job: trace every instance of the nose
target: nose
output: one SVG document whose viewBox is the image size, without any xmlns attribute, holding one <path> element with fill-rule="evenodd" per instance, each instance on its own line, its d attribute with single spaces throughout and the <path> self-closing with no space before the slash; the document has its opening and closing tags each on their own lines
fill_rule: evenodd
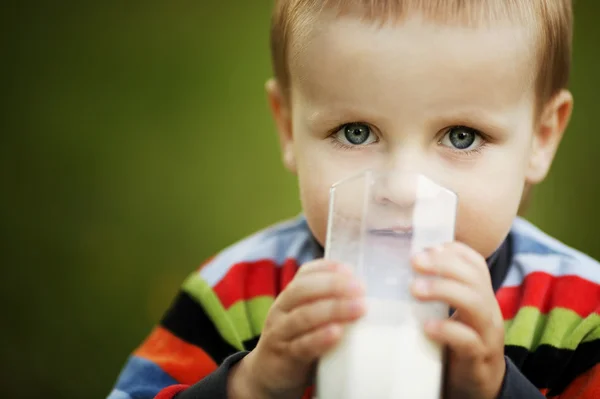
<svg viewBox="0 0 600 399">
<path fill-rule="evenodd" d="M 427 159 L 427 154 L 418 142 L 405 142 L 400 145 L 395 146 L 389 153 L 385 163 L 374 183 L 373 190 L 374 196 L 372 200 L 381 205 L 400 208 L 409 212 L 414 207 L 419 195 L 419 176 L 431 174 L 431 162 Z"/>
<path fill-rule="evenodd" d="M 393 208 L 397 208 L 409 211 L 413 208 L 417 199 L 417 172 L 389 171 L 381 174 L 378 178 L 374 179 L 372 188 L 375 202 L 378 204 Z"/>
</svg>

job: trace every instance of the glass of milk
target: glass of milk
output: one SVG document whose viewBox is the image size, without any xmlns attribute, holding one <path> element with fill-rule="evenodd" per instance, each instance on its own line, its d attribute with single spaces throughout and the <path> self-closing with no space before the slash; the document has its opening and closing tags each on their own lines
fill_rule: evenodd
<svg viewBox="0 0 600 399">
<path fill-rule="evenodd" d="M 331 188 L 327 238 L 324 257 L 350 265 L 357 276 L 366 283 L 367 312 L 364 317 L 346 328 L 342 341 L 319 361 L 317 372 L 317 399 L 440 399 L 443 374 L 443 348 L 428 339 L 423 332 L 423 322 L 428 319 L 448 317 L 448 306 L 441 303 L 419 302 L 412 297 L 409 288 L 414 276 L 410 263 L 411 255 L 426 248 L 452 241 L 454 237 L 457 197 L 454 193 L 421 174 L 372 171 L 368 170 L 337 183 Z"/>
</svg>

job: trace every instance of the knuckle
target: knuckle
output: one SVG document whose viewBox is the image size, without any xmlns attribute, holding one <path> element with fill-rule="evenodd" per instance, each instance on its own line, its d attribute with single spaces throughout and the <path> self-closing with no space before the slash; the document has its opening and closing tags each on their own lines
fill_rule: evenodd
<svg viewBox="0 0 600 399">
<path fill-rule="evenodd" d="M 494 358 L 496 355 L 496 345 L 487 345 L 481 344 L 481 349 L 480 347 L 479 355 L 484 361 L 488 359 Z"/>
<path fill-rule="evenodd" d="M 435 295 L 442 294 L 446 291 L 445 287 L 448 283 L 448 282 L 439 278 L 432 278 L 426 280 L 427 286 L 427 290 L 429 295 Z"/>
<path fill-rule="evenodd" d="M 296 356 L 306 359 L 315 357 L 317 346 L 314 342 L 314 334 L 310 334 L 299 338 L 296 342 L 297 346 L 296 351 Z"/>
<path fill-rule="evenodd" d="M 324 324 L 338 319 L 344 314 L 344 308 L 341 300 L 331 299 L 332 300 L 323 301 L 321 311 L 320 324 Z"/>
<path fill-rule="evenodd" d="M 471 291 L 470 295 L 466 296 L 465 301 L 465 302 L 469 307 L 469 309 L 481 309 L 482 305 L 486 303 L 485 302 L 482 297 L 478 293 Z"/>
<path fill-rule="evenodd" d="M 268 340 L 269 342 L 268 346 L 270 351 L 275 354 L 279 356 L 284 356 L 289 353 L 290 353 L 291 348 L 291 344 L 289 341 L 283 340 Z M 259 345 L 261 344 L 259 340 Z"/>
<path fill-rule="evenodd" d="M 265 320 L 263 331 L 267 332 L 273 327 L 274 323 L 274 316 L 271 314 L 269 314 Z"/>
<path fill-rule="evenodd" d="M 453 241 L 447 244 L 449 249 L 459 252 L 465 252 L 469 248 L 465 243 L 458 241 Z"/>
<path fill-rule="evenodd" d="M 284 298 L 288 296 L 299 288 L 297 287 L 302 285 L 303 276 L 296 274 L 286 287 L 282 290 L 281 295 L 279 295 L 277 299 Z"/>
<path fill-rule="evenodd" d="M 269 331 L 274 328 L 277 324 L 277 323 L 281 321 L 283 313 L 280 309 L 278 304 L 276 302 L 271 308 L 267 314 L 264 325 L 263 330 L 265 331 Z"/>
<path fill-rule="evenodd" d="M 296 272 L 296 277 L 306 275 L 318 265 L 315 260 L 310 262 L 306 263 L 299 267 L 297 273 Z"/>
<path fill-rule="evenodd" d="M 435 253 L 436 252 L 438 253 L 450 251 L 454 248 L 455 242 L 451 241 L 449 242 L 444 242 L 441 244 L 433 248 Z"/>
<path fill-rule="evenodd" d="M 472 259 L 473 251 L 466 243 L 458 241 L 454 241 L 448 244 L 448 248 L 454 253 L 464 259 Z"/>
<path fill-rule="evenodd" d="M 318 259 L 306 263 L 300 267 L 298 269 L 297 275 L 304 275 L 313 272 L 330 268 L 331 266 L 331 261 L 326 260 L 322 259 Z"/>
<path fill-rule="evenodd" d="M 480 347 L 477 343 L 473 342 L 466 345 L 465 344 L 465 349 L 466 355 L 470 358 L 474 359 L 477 358 L 482 357 L 482 351 Z"/>
<path fill-rule="evenodd" d="M 339 319 L 343 319 L 349 316 L 349 308 L 350 300 L 335 300 L 337 301 L 332 301 L 329 307 L 329 320 Z"/>
<path fill-rule="evenodd" d="M 331 294 L 338 295 L 342 295 L 346 292 L 346 288 L 348 285 L 348 279 L 335 274 L 331 274 L 328 278 L 329 279 L 328 284 L 329 290 Z"/>
<path fill-rule="evenodd" d="M 294 324 L 293 322 L 295 328 L 298 329 L 308 328 L 312 327 L 315 323 L 316 316 L 315 313 L 310 311 L 310 307 L 305 306 L 295 311 Z"/>
<path fill-rule="evenodd" d="M 504 324 L 504 319 L 500 316 L 496 317 L 493 317 L 491 323 L 493 330 L 496 332 L 497 336 L 503 340 L 504 335 L 505 331 Z"/>
<path fill-rule="evenodd" d="M 301 339 L 297 339 L 288 343 L 286 352 L 292 357 L 295 358 L 299 358 L 303 356 L 303 351 Z"/>
</svg>

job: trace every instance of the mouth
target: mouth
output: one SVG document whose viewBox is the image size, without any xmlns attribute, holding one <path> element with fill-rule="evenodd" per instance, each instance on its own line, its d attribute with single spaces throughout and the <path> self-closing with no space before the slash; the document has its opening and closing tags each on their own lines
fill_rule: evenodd
<svg viewBox="0 0 600 399">
<path fill-rule="evenodd" d="M 395 227 L 383 228 L 369 229 L 368 232 L 373 235 L 378 236 L 392 237 L 401 238 L 408 238 L 412 237 L 413 231 L 412 226 L 393 226 Z"/>
</svg>

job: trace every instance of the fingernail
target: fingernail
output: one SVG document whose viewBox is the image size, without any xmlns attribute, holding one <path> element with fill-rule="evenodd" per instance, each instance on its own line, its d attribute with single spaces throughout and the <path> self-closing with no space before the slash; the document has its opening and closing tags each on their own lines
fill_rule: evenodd
<svg viewBox="0 0 600 399">
<path fill-rule="evenodd" d="M 340 272 L 341 272 L 347 275 L 353 275 L 353 268 L 350 266 L 345 264 L 341 264 L 339 268 Z"/>
<path fill-rule="evenodd" d="M 326 330 L 328 335 L 330 339 L 334 339 L 338 338 L 341 334 L 342 332 L 342 328 L 340 325 L 336 324 L 332 324 L 328 326 Z"/>
<path fill-rule="evenodd" d="M 425 331 L 431 333 L 435 333 L 439 328 L 440 322 L 436 320 L 429 320 L 424 323 L 424 327 Z"/>
<path fill-rule="evenodd" d="M 420 279 L 415 279 L 414 285 L 414 289 L 415 293 L 422 295 L 424 295 L 428 294 L 430 286 L 429 282 L 427 280 L 418 278 Z"/>
<path fill-rule="evenodd" d="M 352 316 L 360 315 L 364 312 L 365 308 L 365 306 L 364 301 L 363 301 L 359 299 L 355 299 L 355 300 L 350 301 L 348 305 L 349 311 Z"/>
<path fill-rule="evenodd" d="M 349 284 L 348 286 L 348 290 L 350 294 L 362 294 L 364 291 L 364 285 L 361 281 L 354 279 L 352 279 Z"/>
<path fill-rule="evenodd" d="M 432 252 L 437 253 L 442 252 L 444 250 L 444 246 L 442 245 L 438 245 L 431 248 L 431 250 Z"/>
<path fill-rule="evenodd" d="M 417 254 L 415 258 L 415 263 L 419 265 L 422 269 L 431 269 L 432 267 L 431 259 L 428 253 L 424 252 L 420 252 L 422 253 Z"/>
</svg>

